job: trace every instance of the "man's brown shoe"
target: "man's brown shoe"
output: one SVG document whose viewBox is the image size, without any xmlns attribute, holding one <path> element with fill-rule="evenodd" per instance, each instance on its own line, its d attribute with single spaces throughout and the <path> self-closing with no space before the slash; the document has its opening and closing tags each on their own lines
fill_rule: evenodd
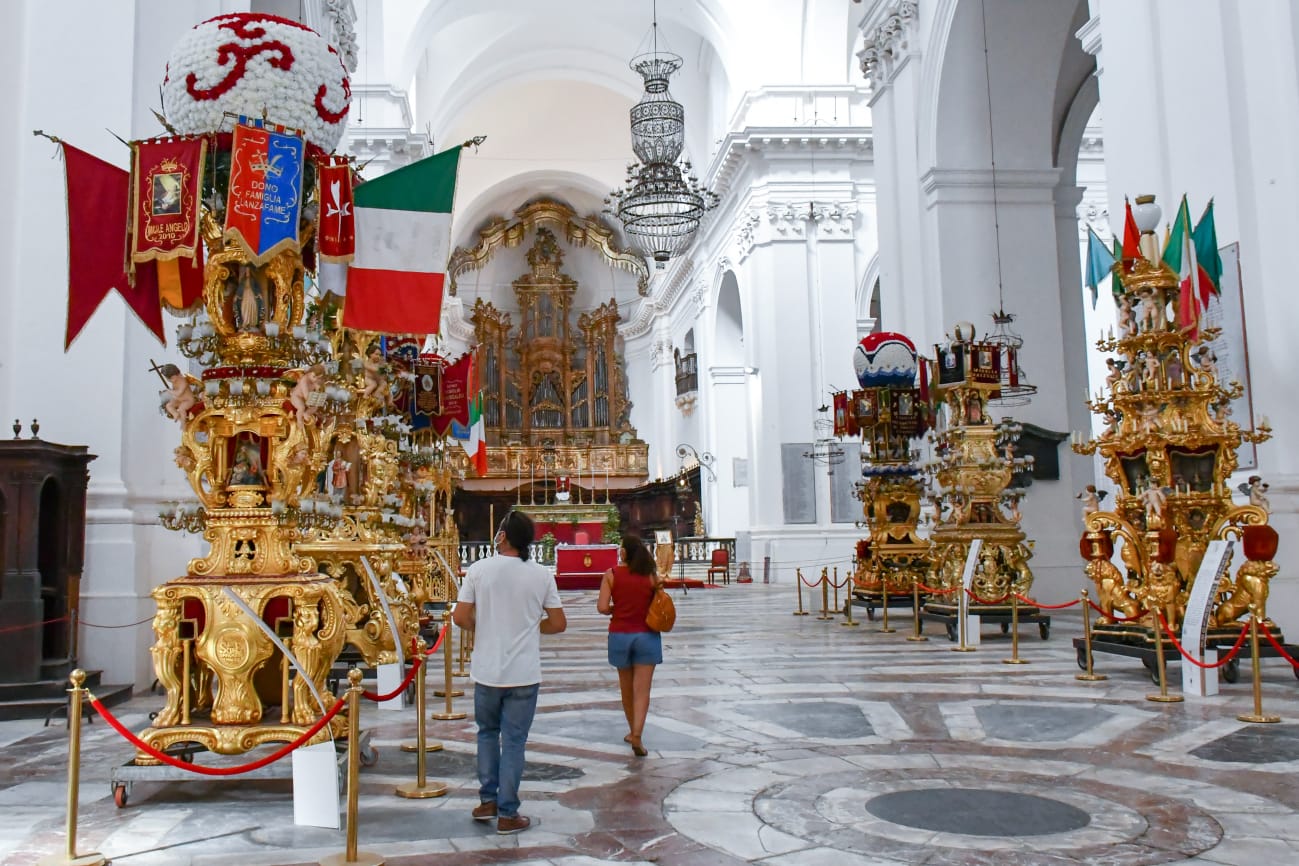
<svg viewBox="0 0 1299 866">
<path fill-rule="evenodd" d="M 476 807 L 472 811 L 472 818 L 476 821 L 487 822 L 497 817 L 497 804 L 494 802 L 485 802 Z"/>
<path fill-rule="evenodd" d="M 503 816 L 498 819 L 497 826 L 497 833 L 500 835 L 510 835 L 519 833 L 528 829 L 531 824 L 530 818 L 520 815 L 511 817 Z"/>
</svg>

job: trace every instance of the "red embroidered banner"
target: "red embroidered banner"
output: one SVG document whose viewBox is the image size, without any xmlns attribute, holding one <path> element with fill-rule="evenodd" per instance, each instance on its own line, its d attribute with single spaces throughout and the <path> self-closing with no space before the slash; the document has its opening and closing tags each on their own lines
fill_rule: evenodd
<svg viewBox="0 0 1299 866">
<path fill-rule="evenodd" d="M 316 244 L 319 262 L 351 262 L 355 252 L 355 227 L 353 205 L 352 170 L 346 157 L 329 157 L 329 162 L 322 162 L 317 165 L 318 190 L 317 195 L 319 206 L 317 239 Z"/>
<path fill-rule="evenodd" d="M 207 141 L 200 137 L 171 137 L 134 142 L 132 148 L 131 261 L 136 262 L 194 257 L 199 243 L 199 209 L 202 193 L 202 180 Z"/>
<path fill-rule="evenodd" d="M 166 345 L 156 275 L 152 268 L 144 268 L 133 285 L 128 280 L 123 261 L 127 230 L 130 183 L 129 173 L 63 142 L 66 170 L 69 247 L 68 313 L 65 352 L 104 298 L 115 289 L 146 326 Z"/>
<path fill-rule="evenodd" d="M 473 395 L 470 390 L 473 378 L 474 357 L 471 351 L 444 369 L 441 379 L 441 391 L 440 412 L 432 421 L 433 428 L 440 435 L 445 435 L 453 421 L 467 428 L 470 419 L 469 405 Z"/>
</svg>

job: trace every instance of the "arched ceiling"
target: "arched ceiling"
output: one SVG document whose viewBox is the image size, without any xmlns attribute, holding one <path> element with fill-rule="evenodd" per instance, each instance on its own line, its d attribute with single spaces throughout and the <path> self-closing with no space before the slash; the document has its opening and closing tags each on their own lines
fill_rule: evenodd
<svg viewBox="0 0 1299 866">
<path fill-rule="evenodd" d="M 627 115 L 643 91 L 642 81 L 627 65 L 632 56 L 650 49 L 651 0 L 548 0 L 543 4 L 512 0 L 384 0 L 385 78 L 412 91 L 416 129 L 431 131 L 437 149 L 482 134 L 488 138 L 480 149 L 462 160 L 452 240 L 459 246 L 467 242 L 487 219 L 507 215 L 523 202 L 547 195 L 567 201 L 582 215 L 601 212 L 604 198 L 621 183 L 632 157 Z M 730 86 L 724 64 L 729 30 L 726 0 L 659 0 L 659 46 L 681 54 L 684 64 L 671 83 L 671 92 L 687 109 L 687 154 L 702 166 L 711 153 L 710 131 L 727 108 Z"/>
</svg>

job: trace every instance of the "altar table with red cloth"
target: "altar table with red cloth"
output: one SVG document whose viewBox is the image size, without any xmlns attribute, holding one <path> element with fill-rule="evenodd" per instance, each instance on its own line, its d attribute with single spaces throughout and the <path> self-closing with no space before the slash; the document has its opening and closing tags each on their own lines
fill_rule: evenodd
<svg viewBox="0 0 1299 866">
<path fill-rule="evenodd" d="M 598 589 L 604 573 L 618 565 L 618 557 L 619 545 L 562 545 L 555 548 L 556 564 L 556 585 L 561 590 Z"/>
</svg>

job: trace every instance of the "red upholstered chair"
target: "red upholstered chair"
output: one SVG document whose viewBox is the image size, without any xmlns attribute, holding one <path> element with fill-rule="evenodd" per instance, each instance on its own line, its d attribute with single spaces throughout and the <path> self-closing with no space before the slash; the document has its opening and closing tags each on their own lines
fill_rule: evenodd
<svg viewBox="0 0 1299 866">
<path fill-rule="evenodd" d="M 723 579 L 724 583 L 729 584 L 730 580 L 729 573 L 729 551 L 723 547 L 712 551 L 710 567 L 707 570 L 708 583 L 716 583 L 715 576 L 719 574 L 723 575 Z"/>
</svg>

